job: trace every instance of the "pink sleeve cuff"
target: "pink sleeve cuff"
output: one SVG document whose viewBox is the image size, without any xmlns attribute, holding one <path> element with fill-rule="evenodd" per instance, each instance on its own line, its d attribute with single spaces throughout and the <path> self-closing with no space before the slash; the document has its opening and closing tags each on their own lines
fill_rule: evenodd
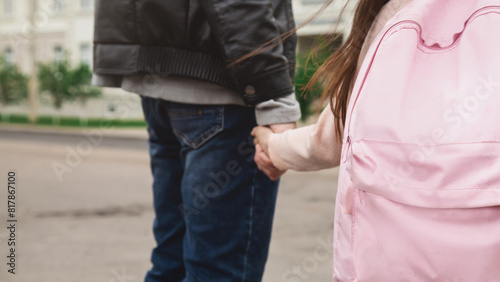
<svg viewBox="0 0 500 282">
<path fill-rule="evenodd" d="M 279 149 L 280 145 L 284 143 L 283 138 L 283 133 L 274 133 L 272 134 L 271 134 L 268 143 L 269 141 L 268 147 L 269 145 L 269 156 L 271 160 L 276 167 L 281 170 L 287 170 L 290 168 L 286 162 L 280 157 L 280 153 Z"/>
</svg>

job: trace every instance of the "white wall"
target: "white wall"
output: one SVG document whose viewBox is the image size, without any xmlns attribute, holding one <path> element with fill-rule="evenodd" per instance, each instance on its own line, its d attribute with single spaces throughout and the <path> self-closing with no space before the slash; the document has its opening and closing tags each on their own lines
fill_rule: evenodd
<svg viewBox="0 0 500 282">
<path fill-rule="evenodd" d="M 298 30 L 298 37 L 302 36 L 317 35 L 327 33 L 332 33 L 335 29 L 336 24 L 339 22 L 336 33 L 348 32 L 350 28 L 350 21 L 352 17 L 354 5 L 356 1 L 352 0 L 350 2 L 339 21 L 339 17 L 343 8 L 346 4 L 348 0 L 333 0 L 331 4 L 311 23 Z M 298 26 L 312 17 L 315 12 L 319 11 L 327 0 L 293 0 L 293 5 L 295 21 Z"/>
</svg>

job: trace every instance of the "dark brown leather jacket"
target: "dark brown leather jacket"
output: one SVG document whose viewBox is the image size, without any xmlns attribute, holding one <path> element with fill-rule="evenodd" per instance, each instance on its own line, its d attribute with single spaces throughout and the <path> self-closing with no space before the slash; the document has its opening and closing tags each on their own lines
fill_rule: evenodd
<svg viewBox="0 0 500 282">
<path fill-rule="evenodd" d="M 295 51 L 296 39 L 295 35 L 291 36 L 273 47 L 251 58 L 230 66 L 231 62 L 257 49 L 263 44 L 274 39 L 277 43 L 279 35 L 294 28 L 291 0 L 96 0 L 94 47 L 94 73 L 101 75 L 114 75 L 119 76 L 146 73 L 161 75 L 175 75 L 200 79 L 219 84 L 235 90 L 241 94 L 247 104 L 254 105 L 263 101 L 293 93 L 293 72 L 295 65 Z"/>
</svg>

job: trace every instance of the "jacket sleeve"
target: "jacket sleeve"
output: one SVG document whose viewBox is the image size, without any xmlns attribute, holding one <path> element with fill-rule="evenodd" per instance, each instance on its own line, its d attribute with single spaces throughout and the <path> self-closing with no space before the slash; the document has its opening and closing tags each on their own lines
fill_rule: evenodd
<svg viewBox="0 0 500 282">
<path fill-rule="evenodd" d="M 300 105 L 296 98 L 294 93 L 287 96 L 276 99 L 269 100 L 258 104 L 255 107 L 255 112 L 256 120 L 258 125 L 267 125 L 289 123 L 295 122 L 301 118 Z"/>
<path fill-rule="evenodd" d="M 317 123 L 308 126 L 286 131 L 282 133 L 273 133 L 269 141 L 269 155 L 274 165 L 278 168 L 282 170 L 312 171 L 334 167 L 340 165 L 342 143 L 335 137 L 335 119 L 328 105 L 321 114 Z"/>
<path fill-rule="evenodd" d="M 237 1 L 221 0 L 201 0 L 200 4 L 204 9 L 211 27 L 219 42 L 222 55 L 228 66 L 237 59 L 257 49 L 263 44 L 271 40 L 279 41 L 278 36 L 282 33 L 274 16 L 273 0 L 254 0 L 250 1 L 242 0 Z M 284 53 L 284 43 L 276 44 L 251 58 L 229 67 L 230 72 L 237 85 L 238 90 L 247 104 L 255 105 L 263 101 L 288 95 L 294 91 L 291 74 L 295 63 L 289 62 Z M 283 5 L 290 5 L 289 0 L 283 0 L 281 9 L 289 9 L 285 12 L 289 15 L 287 26 L 293 26 L 291 8 Z"/>
</svg>

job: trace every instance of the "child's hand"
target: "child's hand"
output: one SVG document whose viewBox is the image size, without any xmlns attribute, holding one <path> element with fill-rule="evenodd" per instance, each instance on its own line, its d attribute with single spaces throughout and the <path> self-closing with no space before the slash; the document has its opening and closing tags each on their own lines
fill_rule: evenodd
<svg viewBox="0 0 500 282">
<path fill-rule="evenodd" d="M 285 171 L 280 170 L 274 166 L 269 156 L 269 149 L 268 145 L 270 136 L 273 133 L 271 129 L 267 127 L 258 126 L 253 129 L 251 134 L 255 137 L 254 142 L 256 149 L 254 160 L 260 170 L 266 174 L 271 180 L 276 181 L 279 177 L 285 173 Z"/>
<path fill-rule="evenodd" d="M 269 148 L 268 146 L 270 137 L 273 132 L 269 127 L 259 126 L 257 126 L 252 130 L 251 135 L 254 136 L 254 144 L 256 145 L 260 145 L 260 146 L 265 153 L 265 154 L 269 155 Z"/>
</svg>

